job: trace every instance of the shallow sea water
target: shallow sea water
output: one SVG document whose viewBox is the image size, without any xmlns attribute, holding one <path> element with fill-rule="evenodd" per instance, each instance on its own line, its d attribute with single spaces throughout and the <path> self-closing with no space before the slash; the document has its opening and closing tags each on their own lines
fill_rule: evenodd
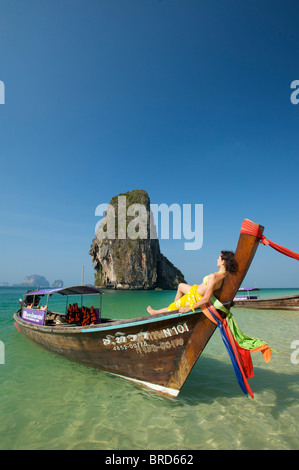
<svg viewBox="0 0 299 470">
<path fill-rule="evenodd" d="M 165 398 L 143 389 L 123 379 L 73 363 L 43 350 L 22 336 L 14 327 L 12 316 L 18 305 L 18 300 L 25 290 L 20 288 L 0 288 L 0 339 L 5 345 L 5 363 L 0 365 L 0 449 L 36 449 L 169 450 L 201 450 L 226 449 L 230 450 L 276 449 L 299 450 L 299 364 L 293 364 L 289 356 L 297 352 L 292 347 L 292 342 L 299 339 L 299 312 L 238 309 L 232 311 L 241 329 L 250 336 L 256 336 L 267 341 L 269 345 L 289 355 L 272 353 L 271 363 L 266 364 L 261 353 L 252 354 L 255 376 L 249 382 L 254 394 L 254 399 L 246 397 L 240 389 L 229 358 L 217 329 L 196 364 L 177 398 Z M 154 307 L 165 306 L 173 300 L 174 292 L 166 291 L 109 291 L 103 301 L 104 315 L 120 318 L 132 318 L 146 314 L 145 307 L 150 304 Z M 299 290 L 263 290 L 261 296 L 297 294 Z"/>
</svg>

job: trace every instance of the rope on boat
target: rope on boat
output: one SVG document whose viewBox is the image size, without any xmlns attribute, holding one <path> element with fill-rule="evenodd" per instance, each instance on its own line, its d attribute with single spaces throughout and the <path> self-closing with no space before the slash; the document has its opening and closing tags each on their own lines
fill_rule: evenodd
<svg viewBox="0 0 299 470">
<path fill-rule="evenodd" d="M 289 249 L 278 244 L 273 242 L 265 237 L 261 232 L 258 225 L 252 222 L 248 219 L 244 219 L 243 222 L 241 229 L 241 233 L 243 233 L 255 236 L 260 239 L 260 243 L 264 245 L 268 245 L 270 246 L 277 251 L 285 255 L 295 259 L 299 261 L 299 254 L 293 251 L 289 250 Z"/>
<path fill-rule="evenodd" d="M 277 353 L 281 354 L 288 357 L 291 357 L 291 355 L 284 352 L 278 350 L 274 348 L 270 347 L 271 351 L 273 351 Z"/>
</svg>

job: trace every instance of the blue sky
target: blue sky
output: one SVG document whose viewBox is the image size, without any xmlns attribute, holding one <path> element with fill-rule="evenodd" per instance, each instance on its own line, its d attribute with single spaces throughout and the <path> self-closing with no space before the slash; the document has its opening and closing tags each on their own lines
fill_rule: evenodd
<svg viewBox="0 0 299 470">
<path fill-rule="evenodd" d="M 147 190 L 153 204 L 204 204 L 203 247 L 197 251 L 184 251 L 184 240 L 161 240 L 161 251 L 182 270 L 188 282 L 198 282 L 203 275 L 216 269 L 216 260 L 221 249 L 235 249 L 242 220 L 248 218 L 265 226 L 265 234 L 274 241 L 299 253 L 298 191 L 299 149 L 298 134 L 299 106 L 291 103 L 291 82 L 299 79 L 298 54 L 298 2 L 270 0 L 244 2 L 187 0 L 12 0 L 0 3 L 0 79 L 5 83 L 5 104 L 0 106 L 0 148 L 1 162 L 0 185 L 1 246 L 0 281 L 21 282 L 26 275 L 38 273 L 50 280 L 63 279 L 65 284 L 81 283 L 81 271 L 84 264 L 86 282 L 93 282 L 93 267 L 88 253 L 98 218 L 94 216 L 97 205 L 109 202 L 114 195 L 138 188 Z M 261 246 L 246 278 L 246 285 L 265 287 L 299 287 L 299 263 L 276 252 L 268 247 Z"/>
</svg>

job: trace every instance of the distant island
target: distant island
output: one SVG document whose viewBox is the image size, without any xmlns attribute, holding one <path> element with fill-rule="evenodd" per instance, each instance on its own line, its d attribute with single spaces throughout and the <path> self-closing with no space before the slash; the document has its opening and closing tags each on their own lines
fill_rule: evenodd
<svg viewBox="0 0 299 470">
<path fill-rule="evenodd" d="M 18 285 L 18 286 L 29 287 L 29 288 L 34 287 L 50 287 L 50 285 L 48 281 L 47 281 L 45 277 L 37 274 L 33 274 L 33 275 L 26 276 L 23 282 L 19 284 Z"/>
<path fill-rule="evenodd" d="M 62 280 L 56 280 L 52 283 L 51 287 L 56 288 L 62 288 L 64 284 Z"/>
<path fill-rule="evenodd" d="M 36 274 L 32 274 L 25 277 L 24 281 L 22 283 L 16 284 L 13 286 L 18 286 L 32 288 L 38 287 L 49 288 L 50 284 L 48 280 L 44 276 Z M 61 280 L 55 280 L 50 287 L 57 288 L 63 287 L 63 281 Z"/>
</svg>

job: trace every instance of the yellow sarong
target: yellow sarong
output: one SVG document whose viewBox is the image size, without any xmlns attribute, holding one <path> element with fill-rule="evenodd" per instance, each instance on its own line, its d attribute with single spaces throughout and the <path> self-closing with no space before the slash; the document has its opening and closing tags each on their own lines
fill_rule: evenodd
<svg viewBox="0 0 299 470">
<path fill-rule="evenodd" d="M 198 293 L 197 291 L 198 285 L 193 285 L 188 293 L 184 295 L 179 299 L 175 301 L 168 306 L 168 310 L 170 311 L 177 310 L 182 307 L 190 307 L 195 313 L 194 306 L 203 296 Z"/>
</svg>

